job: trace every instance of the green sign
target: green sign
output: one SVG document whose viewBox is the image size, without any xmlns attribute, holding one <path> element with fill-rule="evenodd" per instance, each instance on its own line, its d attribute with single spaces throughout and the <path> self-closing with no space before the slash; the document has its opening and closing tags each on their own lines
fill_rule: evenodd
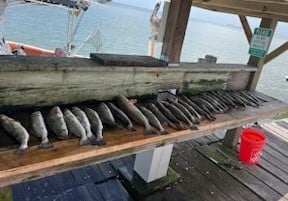
<svg viewBox="0 0 288 201">
<path fill-rule="evenodd" d="M 263 28 L 255 28 L 253 36 L 250 44 L 249 53 L 250 55 L 262 58 L 266 55 L 271 41 L 272 35 L 272 31 L 271 29 Z"/>
</svg>

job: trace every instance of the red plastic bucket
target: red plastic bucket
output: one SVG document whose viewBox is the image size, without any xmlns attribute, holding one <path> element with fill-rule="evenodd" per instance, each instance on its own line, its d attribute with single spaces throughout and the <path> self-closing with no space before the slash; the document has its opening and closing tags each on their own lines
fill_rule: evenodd
<svg viewBox="0 0 288 201">
<path fill-rule="evenodd" d="M 239 154 L 239 158 L 243 163 L 248 164 L 256 164 L 259 162 L 261 154 L 265 144 L 266 140 L 266 136 L 260 130 L 253 128 L 247 128 L 242 131 L 241 138 L 240 149 Z"/>
</svg>

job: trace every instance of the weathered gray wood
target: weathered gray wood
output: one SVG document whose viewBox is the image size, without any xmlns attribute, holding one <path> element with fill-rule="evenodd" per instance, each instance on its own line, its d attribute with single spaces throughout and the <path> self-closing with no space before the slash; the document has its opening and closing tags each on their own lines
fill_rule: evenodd
<svg viewBox="0 0 288 201">
<path fill-rule="evenodd" d="M 265 63 L 265 58 L 259 58 L 254 56 L 250 56 L 248 63 L 249 66 L 253 66 L 258 68 L 258 70 L 250 75 L 249 81 L 247 85 L 247 88 L 251 90 L 255 90 L 263 68 Z M 268 28 L 272 29 L 272 36 L 271 36 L 273 39 L 274 32 L 276 28 L 277 24 L 277 20 L 269 18 L 263 18 L 261 22 L 260 27 L 264 28 Z M 269 51 L 270 44 L 268 44 L 268 49 Z M 270 43 L 272 41 L 271 39 Z"/>
<path fill-rule="evenodd" d="M 188 151 L 183 154 L 181 154 L 181 157 L 185 159 L 190 165 L 202 174 L 206 176 L 209 180 L 217 186 L 219 190 L 230 196 L 229 200 L 235 199 L 236 200 L 262 200 L 248 188 L 246 187 L 241 183 L 236 180 L 232 177 L 226 172 L 225 171 L 221 171 L 219 167 L 211 161 L 206 158 L 199 153 L 194 149 Z"/>
<path fill-rule="evenodd" d="M 103 65 L 108 66 L 139 66 L 152 67 L 167 66 L 167 63 L 161 60 L 157 59 L 153 57 L 146 56 L 130 55 L 121 55 L 109 54 L 105 54 L 91 53 L 90 55 L 91 59 Z"/>
<path fill-rule="evenodd" d="M 245 33 L 245 35 L 249 43 L 250 44 L 252 37 L 252 32 L 248 21 L 246 17 L 247 16 L 239 15 L 240 20 Z"/>
<path fill-rule="evenodd" d="M 183 63 L 178 67 L 131 67 L 103 66 L 89 59 L 85 59 L 44 57 L 39 58 L 35 57 L 27 57 L 1 56 L 0 61 L 0 106 L 45 106 L 59 104 L 66 104 L 80 102 L 93 99 L 98 100 L 108 100 L 119 94 L 130 96 L 150 94 L 155 94 L 161 89 L 166 89 L 177 88 L 186 92 L 197 92 L 210 89 L 222 89 L 226 88 L 228 80 L 233 83 L 239 77 L 233 74 L 242 71 L 253 72 L 256 68 L 250 68 L 245 65 L 219 64 L 208 65 Z"/>
<path fill-rule="evenodd" d="M 230 77 L 229 77 L 227 85 L 227 89 L 243 89 L 247 88 L 247 86 L 251 72 L 241 71 L 243 72 L 240 72 L 230 73 Z"/>
<path fill-rule="evenodd" d="M 180 62 L 180 58 L 182 46 L 184 39 L 185 34 L 188 21 L 191 7 L 192 5 L 192 0 L 172 0 L 170 4 L 169 10 L 168 13 L 167 24 L 165 30 L 163 41 L 162 51 L 161 52 L 161 56 L 166 57 L 168 58 L 168 62 L 171 63 L 178 63 Z"/>
<path fill-rule="evenodd" d="M 280 192 L 273 187 L 275 186 L 270 186 L 271 182 L 269 180 L 269 185 L 267 185 L 268 181 L 263 181 L 262 178 L 257 177 L 252 174 L 245 168 L 243 170 L 239 170 L 235 169 L 231 168 L 233 169 L 227 169 L 227 173 L 228 173 L 234 178 L 247 187 L 252 191 L 263 199 L 266 200 L 279 200 L 280 198 L 287 201 L 288 199 L 285 198 Z M 214 158 L 212 159 L 219 162 L 216 164 L 224 169 L 225 168 L 221 164 L 229 161 L 229 159 L 232 161 L 236 161 L 237 156 L 234 154 L 232 157 L 229 151 L 224 150 L 220 150 L 225 154 L 225 156 L 221 153 L 215 149 L 218 145 L 213 145 L 213 150 L 212 148 L 208 146 L 203 147 L 199 147 L 196 149 L 208 159 Z M 265 176 L 269 175 L 269 173 L 268 172 Z M 287 184 L 281 183 L 285 186 Z M 270 180 L 271 178 L 271 174 L 269 178 Z M 284 190 L 282 189 L 281 193 Z M 277 178 L 275 178 L 278 182 Z M 283 186 L 279 187 L 282 188 Z"/>
<path fill-rule="evenodd" d="M 266 64 L 268 63 L 283 53 L 288 50 L 288 41 L 287 41 L 267 55 L 264 62 Z"/>
<path fill-rule="evenodd" d="M 230 129 L 226 131 L 226 134 L 223 142 L 223 146 L 229 148 L 233 149 L 234 148 L 236 147 L 239 141 L 241 130 L 241 128 L 232 128 L 234 129 Z"/>
<path fill-rule="evenodd" d="M 196 6 L 204 9 L 208 9 L 214 11 L 218 11 L 228 13 L 233 13 L 239 15 L 258 17 L 262 18 L 263 17 L 276 19 L 284 21 L 288 21 L 288 15 L 287 13 L 288 5 L 287 1 L 283 1 L 279 2 L 280 1 L 252 0 L 198 0 L 194 0 L 193 2 L 193 6 Z"/>
</svg>

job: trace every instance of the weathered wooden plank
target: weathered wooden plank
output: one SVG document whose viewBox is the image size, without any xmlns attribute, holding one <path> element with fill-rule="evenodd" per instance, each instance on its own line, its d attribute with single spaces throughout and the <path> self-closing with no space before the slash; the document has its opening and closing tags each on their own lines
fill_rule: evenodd
<svg viewBox="0 0 288 201">
<path fill-rule="evenodd" d="M 167 64 L 165 61 L 157 59 L 153 57 L 146 56 L 130 55 L 121 55 L 109 54 L 105 54 L 91 53 L 90 55 L 91 59 L 103 65 L 108 66 L 135 66 L 152 67 L 156 67 L 167 66 Z"/>
<path fill-rule="evenodd" d="M 166 89 L 177 88 L 183 91 L 188 91 L 197 92 L 210 89 L 225 88 L 227 81 L 235 83 L 233 80 L 239 79 L 236 72 L 246 70 L 248 74 L 255 69 L 242 65 L 218 64 L 213 65 L 183 64 L 183 67 L 172 68 L 154 67 L 149 68 L 141 67 L 104 67 L 92 62 L 88 59 L 72 59 L 76 62 L 71 64 L 70 60 L 61 60 L 63 64 L 57 60 L 56 64 L 49 58 L 44 58 L 41 64 L 39 58 L 31 57 L 29 61 L 26 57 L 23 64 L 19 64 L 20 59 L 9 64 L 5 59 L 2 64 L 0 56 L 0 106 L 39 106 L 74 103 L 93 99 L 98 100 L 108 100 L 119 94 L 130 96 L 150 94 L 156 94 L 160 89 L 164 90 Z M 228 87 L 233 89 L 244 88 L 239 84 Z"/>
<path fill-rule="evenodd" d="M 266 64 L 273 60 L 273 59 L 277 57 L 283 53 L 288 50 L 288 41 L 284 43 L 280 46 L 268 54 L 265 58 L 265 59 L 264 63 Z"/>
<path fill-rule="evenodd" d="M 275 190 L 273 185 L 271 186 L 267 184 L 271 184 L 270 182 L 264 181 L 256 176 L 255 176 L 248 171 L 246 166 L 243 170 L 231 169 L 227 170 L 228 173 L 234 178 L 240 182 L 251 190 L 260 197 L 265 200 L 278 200 L 281 198 L 283 198 L 283 194 L 277 191 L 281 191 L 279 189 Z M 198 150 L 207 158 L 213 158 L 213 159 L 221 162 L 223 161 L 227 161 L 228 159 L 214 149 L 210 148 L 212 147 L 204 146 L 206 147 L 200 147 L 196 150 Z M 235 154 L 231 155 L 231 149 L 230 152 L 226 149 L 225 154 L 226 155 L 232 159 L 232 161 L 235 161 L 237 157 Z M 288 199 L 284 198 L 283 200 L 288 200 Z M 216 144 L 214 148 L 218 146 Z M 283 183 L 282 183 L 280 184 L 287 185 Z M 282 185 L 281 188 L 280 186 L 282 193 Z M 222 165 L 218 164 L 216 164 L 220 166 Z M 268 174 L 270 173 L 265 173 Z"/>
<path fill-rule="evenodd" d="M 234 129 L 227 130 L 225 136 L 223 143 L 223 146 L 229 148 L 233 149 L 234 148 L 238 145 L 241 133 L 242 128 L 232 128 Z"/>
<path fill-rule="evenodd" d="M 199 153 L 194 149 L 188 151 L 183 154 L 181 154 L 181 157 L 185 159 L 189 164 L 203 175 L 204 175 L 208 178 L 210 182 L 214 183 L 219 189 L 221 191 L 226 194 L 226 193 L 232 198 L 230 199 L 241 200 L 262 200 L 255 193 L 232 177 L 226 172 L 221 170 L 217 165 L 210 161 Z"/>
<path fill-rule="evenodd" d="M 245 35 L 247 39 L 249 44 L 250 44 L 252 37 L 252 32 L 248 21 L 246 17 L 247 16 L 239 15 L 240 20 L 245 33 Z"/>
<path fill-rule="evenodd" d="M 233 72 L 235 73 L 230 73 L 229 76 L 227 85 L 227 89 L 235 89 L 242 90 L 246 88 L 247 88 L 247 83 L 248 83 L 251 72 Z"/>
<path fill-rule="evenodd" d="M 262 18 L 263 17 L 276 19 L 284 21 L 288 21 L 288 16 L 287 12 L 288 6 L 287 2 L 281 2 L 281 3 L 273 1 L 265 1 L 260 2 L 256 1 L 236 0 L 212 0 L 208 1 L 200 0 L 194 0 L 193 2 L 193 6 L 195 6 L 206 9 L 210 9 L 210 10 L 223 12 L 227 13 L 231 13 L 239 15 L 258 17 Z"/>
<path fill-rule="evenodd" d="M 138 127 L 137 131 L 134 135 L 125 130 L 105 131 L 104 134 L 108 145 L 101 147 L 85 146 L 79 147 L 78 143 L 78 139 L 71 139 L 63 141 L 58 141 L 54 143 L 54 148 L 49 150 L 39 150 L 37 146 L 33 146 L 27 150 L 25 154 L 20 156 L 15 154 L 15 150 L 9 150 L 0 152 L 0 186 L 22 181 L 31 177 L 35 178 L 50 175 L 56 172 L 71 169 L 78 166 L 83 166 L 89 163 L 97 162 L 138 152 L 138 151 L 159 146 L 160 145 L 174 143 L 197 138 L 211 134 L 215 131 L 239 126 L 248 123 L 250 123 L 262 118 L 267 118 L 275 115 L 280 112 L 287 110 L 287 105 L 277 101 L 267 103 L 263 106 L 258 108 L 252 108 L 248 107 L 246 110 L 234 111 L 227 114 L 220 114 L 216 116 L 217 118 L 213 123 L 206 121 L 201 122 L 199 126 L 199 130 L 192 131 L 190 130 L 176 131 L 170 128 L 166 129 L 171 133 L 169 135 L 151 136 L 143 136 L 143 128 Z"/>
<path fill-rule="evenodd" d="M 180 155 L 177 155 L 172 158 L 173 163 L 171 164 L 172 168 L 176 171 L 181 175 L 185 175 L 185 177 L 183 177 L 182 186 L 185 190 L 185 191 L 189 192 L 189 197 L 193 197 L 200 198 L 200 200 L 234 200 L 228 195 L 224 192 L 219 189 L 214 183 L 210 182 L 210 180 L 193 167 L 190 163 L 183 159 Z"/>
<path fill-rule="evenodd" d="M 286 195 L 287 193 L 288 185 L 280 179 L 277 177 L 276 177 L 268 171 L 257 166 L 246 165 L 244 169 L 267 185 L 271 188 L 275 190 L 276 192 L 280 193 L 283 197 L 284 198 L 288 200 L 288 195 Z M 238 159 L 238 154 L 236 151 L 230 150 L 224 150 L 225 154 L 229 157 L 234 161 L 237 161 Z M 279 154 L 276 154 L 276 152 L 266 147 L 264 151 L 265 152 L 264 155 L 268 153 L 270 155 L 274 155 L 272 156 L 279 159 Z M 280 160 L 283 161 L 284 164 L 286 160 L 284 157 L 280 157 Z M 215 145 L 215 147 L 219 147 L 219 143 L 218 145 Z M 230 172 L 233 174 L 233 171 Z"/>
<path fill-rule="evenodd" d="M 185 34 L 188 21 L 191 7 L 192 5 L 192 0 L 183 0 L 179 1 L 175 0 L 172 0 L 170 4 L 169 11 L 168 10 L 167 24 L 165 30 L 161 55 L 168 58 L 169 63 L 178 63 L 180 62 L 180 58 L 182 46 L 184 39 Z"/>
<path fill-rule="evenodd" d="M 273 175 L 279 179 L 283 182 L 287 184 L 288 184 L 288 174 L 282 170 L 278 167 L 273 164 L 269 161 L 268 161 L 263 158 L 262 158 L 259 163 L 258 165 L 262 168 L 266 170 L 266 171 L 271 173 Z"/>
</svg>

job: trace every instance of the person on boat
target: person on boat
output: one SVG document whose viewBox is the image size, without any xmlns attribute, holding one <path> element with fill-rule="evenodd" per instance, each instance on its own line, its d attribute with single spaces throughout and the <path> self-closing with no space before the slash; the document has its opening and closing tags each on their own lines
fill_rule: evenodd
<svg viewBox="0 0 288 201">
<path fill-rule="evenodd" d="M 0 0 L 0 55 L 11 55 L 12 53 L 10 47 L 6 42 L 2 28 L 3 21 L 5 10 L 7 6 L 7 1 L 5 0 Z"/>
<path fill-rule="evenodd" d="M 69 52 L 67 47 L 65 46 L 62 48 L 56 48 L 54 51 L 55 56 L 58 57 L 69 57 L 71 56 Z M 71 48 L 71 50 L 75 48 L 75 47 L 72 43 Z"/>
<path fill-rule="evenodd" d="M 160 23 L 161 21 L 157 14 L 160 8 L 160 2 L 157 2 L 155 6 L 150 18 L 151 33 L 151 37 L 155 37 L 155 39 L 157 39 L 158 31 L 159 33 Z"/>
</svg>

